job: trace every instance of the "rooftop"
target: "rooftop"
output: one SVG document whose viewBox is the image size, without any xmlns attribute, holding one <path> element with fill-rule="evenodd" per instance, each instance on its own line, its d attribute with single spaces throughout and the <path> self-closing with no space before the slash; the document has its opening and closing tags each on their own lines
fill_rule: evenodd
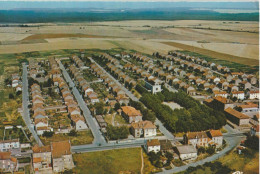
<svg viewBox="0 0 260 174">
<path fill-rule="evenodd" d="M 193 153 L 197 153 L 197 151 L 195 147 L 191 145 L 184 145 L 180 146 L 176 146 L 176 147 L 180 154 L 186 154 Z"/>
<path fill-rule="evenodd" d="M 240 119 L 249 119 L 249 117 L 248 116 L 244 114 L 229 107 L 230 108 L 225 109 L 224 111 L 229 114 L 234 116 Z"/>
<path fill-rule="evenodd" d="M 70 151 L 71 146 L 69 141 L 62 141 L 58 142 L 52 142 L 51 144 L 52 154 L 53 158 L 59 158 L 63 156 L 64 155 L 70 155 L 71 153 L 71 149 Z"/>
</svg>

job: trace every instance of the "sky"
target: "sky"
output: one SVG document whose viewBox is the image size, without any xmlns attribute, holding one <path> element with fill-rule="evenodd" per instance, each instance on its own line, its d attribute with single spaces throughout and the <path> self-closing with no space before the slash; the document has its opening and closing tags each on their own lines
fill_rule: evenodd
<svg viewBox="0 0 260 174">
<path fill-rule="evenodd" d="M 258 1 L 248 0 L 213 0 L 209 2 L 208 0 L 11 0 L 0 0 L 0 9 L 3 10 L 18 9 L 25 8 L 29 9 L 34 8 L 55 8 L 59 9 L 72 8 L 96 8 L 111 9 L 128 8 L 132 9 L 137 8 L 135 9 L 146 8 L 171 8 L 175 7 L 204 8 L 231 8 L 252 9 L 256 10 L 259 9 L 259 5 Z"/>
</svg>

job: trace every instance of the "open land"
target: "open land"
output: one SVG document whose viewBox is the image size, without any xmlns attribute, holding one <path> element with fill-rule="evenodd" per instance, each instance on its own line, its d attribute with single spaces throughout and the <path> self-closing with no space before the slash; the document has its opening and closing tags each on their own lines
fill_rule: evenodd
<svg viewBox="0 0 260 174">
<path fill-rule="evenodd" d="M 73 159 L 77 167 L 73 169 L 73 172 L 80 173 L 89 173 L 96 174 L 109 173 L 113 174 L 124 173 L 131 173 L 135 174 L 140 173 L 141 167 L 141 149 L 139 148 L 130 148 L 126 149 L 121 149 L 104 151 L 92 152 L 88 153 L 76 154 L 73 155 Z"/>
<path fill-rule="evenodd" d="M 172 21 L 134 20 L 132 21 L 91 22 L 81 23 L 51 23 L 39 24 L 39 27 L 32 26 L 26 27 L 0 27 L 0 42 L 0 54 L 9 53 L 17 53 L 35 51 L 41 51 L 63 49 L 105 49 L 120 48 L 139 51 L 149 54 L 158 51 L 162 53 L 166 53 L 170 50 L 187 50 L 196 52 L 201 54 L 210 55 L 214 58 L 231 61 L 248 65 L 256 65 L 259 58 L 259 43 L 258 22 L 244 21 L 223 21 L 183 20 Z"/>
</svg>

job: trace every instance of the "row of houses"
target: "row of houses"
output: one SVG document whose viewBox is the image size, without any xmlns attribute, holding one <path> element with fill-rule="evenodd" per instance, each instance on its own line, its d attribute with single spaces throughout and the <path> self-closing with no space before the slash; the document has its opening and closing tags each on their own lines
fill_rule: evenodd
<svg viewBox="0 0 260 174">
<path fill-rule="evenodd" d="M 105 72 L 101 69 L 95 64 L 91 64 L 91 66 L 90 66 L 93 73 L 98 77 L 102 79 L 104 83 L 107 87 L 112 93 L 116 98 L 117 102 L 118 102 L 122 105 L 123 103 L 127 105 L 128 105 L 129 101 L 129 97 L 126 94 L 121 88 L 121 86 L 117 85 L 116 82 L 107 75 L 106 76 L 106 72 Z"/>
<path fill-rule="evenodd" d="M 42 146 L 35 145 L 32 149 L 33 153 L 32 155 L 33 159 L 32 160 L 33 165 L 34 173 L 38 174 L 43 173 L 55 173 L 64 172 L 65 170 L 69 170 L 75 167 L 72 156 L 71 150 L 71 146 L 70 141 L 62 141 L 60 142 L 52 142 L 50 145 Z"/>
<path fill-rule="evenodd" d="M 69 69 L 73 77 L 76 81 L 75 83 L 78 84 L 79 88 L 84 94 L 84 96 L 88 98 L 92 104 L 94 104 L 98 102 L 99 102 L 98 95 L 94 91 L 89 85 L 82 75 L 82 74 L 79 69 L 80 68 L 77 68 L 74 64 L 70 66 Z"/>
<path fill-rule="evenodd" d="M 61 75 L 57 75 L 56 72 L 60 72 L 60 70 L 56 61 L 54 58 L 50 58 L 49 60 L 51 64 L 52 68 L 52 70 L 59 70 L 57 71 L 52 71 L 56 73 L 52 74 L 56 77 L 53 78 L 54 85 L 59 87 L 59 90 L 64 101 L 65 106 L 66 105 L 68 113 L 69 113 L 69 118 L 71 119 L 72 125 L 77 131 L 82 130 L 88 129 L 88 127 L 84 118 L 81 113 L 81 111 L 79 107 L 78 108 L 78 103 L 77 103 L 66 82 L 62 76 Z"/>
<path fill-rule="evenodd" d="M 32 109 L 33 113 L 32 117 L 34 121 L 35 128 L 38 135 L 42 135 L 45 131 L 49 132 L 54 130 L 49 126 L 48 121 L 48 117 L 46 114 L 44 107 L 44 100 L 41 93 L 41 89 L 39 85 L 35 83 L 31 86 L 32 104 Z"/>
<path fill-rule="evenodd" d="M 167 62 L 160 62 L 160 66 L 164 68 L 162 70 L 156 69 L 153 70 L 159 74 L 166 82 L 176 86 L 176 82 L 178 83 L 177 87 L 184 87 L 188 84 L 181 84 L 180 80 L 176 76 L 184 79 L 194 86 L 191 91 L 195 91 L 195 87 L 198 89 L 210 90 L 210 92 L 216 92 L 216 94 L 223 93 L 228 94 L 227 92 L 237 91 L 233 93 L 235 97 L 237 96 L 236 92 L 243 93 L 241 92 L 250 89 L 253 85 L 257 83 L 257 79 L 252 75 L 247 75 L 243 73 L 231 72 L 233 73 L 226 74 L 222 77 L 218 77 L 214 76 L 213 71 L 208 67 L 204 67 L 195 63 L 180 59 L 180 58 L 169 55 L 167 59 L 172 61 L 171 63 Z M 259 98 L 259 96 L 253 96 L 258 94 L 258 91 L 250 91 L 249 98 L 252 99 Z M 193 75 L 195 73 L 187 73 L 187 71 L 193 72 L 201 74 L 201 77 Z M 173 61 L 178 67 L 171 66 Z M 157 53 L 157 57 L 161 57 L 166 58 Z M 163 70 L 167 71 L 169 73 L 164 73 Z M 151 65 L 148 67 L 153 68 Z M 240 98 L 243 98 L 241 94 Z M 194 93 L 189 92 L 193 95 Z"/>
<path fill-rule="evenodd" d="M 12 84 L 11 85 L 14 89 L 15 87 L 16 92 L 21 91 L 22 91 L 22 83 L 20 79 L 20 77 L 18 73 L 14 73 L 13 75 L 12 73 L 11 82 Z"/>
</svg>

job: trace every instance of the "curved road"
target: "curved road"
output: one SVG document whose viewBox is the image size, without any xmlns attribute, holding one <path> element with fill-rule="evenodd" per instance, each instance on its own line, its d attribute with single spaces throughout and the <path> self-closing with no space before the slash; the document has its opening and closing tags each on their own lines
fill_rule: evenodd
<svg viewBox="0 0 260 174">
<path fill-rule="evenodd" d="M 217 154 L 215 154 L 212 156 L 206 158 L 202 160 L 192 163 L 180 167 L 176 167 L 170 170 L 166 170 L 162 172 L 159 173 L 161 174 L 170 174 L 180 172 L 185 170 L 189 167 L 195 167 L 199 165 L 203 165 L 204 163 L 209 162 L 216 160 L 221 157 L 225 155 L 228 152 L 237 146 L 241 141 L 244 136 L 236 136 L 234 135 L 241 134 L 239 131 L 233 130 L 230 126 L 226 125 L 225 128 L 226 130 L 227 128 L 228 132 L 227 134 L 224 134 L 224 139 L 226 140 L 227 144 L 227 146 L 221 151 Z"/>
</svg>

